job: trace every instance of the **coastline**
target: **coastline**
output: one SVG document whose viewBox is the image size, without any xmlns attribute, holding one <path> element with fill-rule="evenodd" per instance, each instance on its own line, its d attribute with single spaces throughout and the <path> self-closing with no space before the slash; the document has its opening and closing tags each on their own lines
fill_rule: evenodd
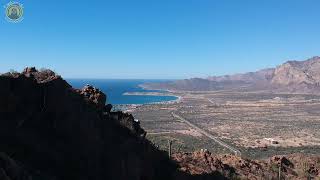
<svg viewBox="0 0 320 180">
<path fill-rule="evenodd" d="M 143 86 L 143 84 L 140 84 L 137 86 L 144 90 L 154 90 L 165 91 L 163 92 L 126 92 L 121 95 L 126 96 L 172 96 L 177 98 L 174 100 L 166 101 L 156 102 L 141 104 L 123 104 L 115 105 L 121 108 L 124 112 L 128 112 L 128 113 L 132 112 L 137 108 L 141 106 L 147 105 L 158 104 L 164 104 L 162 105 L 168 104 L 172 104 L 179 103 L 183 100 L 182 96 L 181 96 L 174 94 L 174 91 L 167 90 L 161 89 L 153 89 Z"/>
<path fill-rule="evenodd" d="M 143 85 L 145 84 L 139 84 L 138 87 L 142 88 L 144 90 L 152 90 L 165 91 L 170 93 L 174 93 L 177 92 L 172 90 L 166 89 L 162 89 L 150 88 Z"/>
<path fill-rule="evenodd" d="M 130 113 L 134 111 L 137 108 L 141 106 L 147 105 L 158 104 L 164 104 L 162 105 L 168 104 L 172 104 L 179 103 L 183 100 L 182 96 L 175 94 L 175 92 L 167 89 L 153 89 L 143 86 L 143 84 L 139 84 L 138 87 L 144 90 L 149 90 L 164 91 L 162 92 L 126 92 L 121 95 L 126 96 L 169 96 L 176 97 L 176 99 L 167 101 L 154 102 L 141 104 L 120 104 L 114 105 L 115 109 L 115 110 L 119 110 Z"/>
<path fill-rule="evenodd" d="M 118 104 L 113 107 L 115 111 L 119 111 L 119 110 L 127 113 L 131 113 L 137 108 L 142 107 L 140 106 L 151 105 L 166 105 L 180 103 L 182 101 L 182 97 L 181 96 L 173 95 L 171 95 L 177 97 L 177 99 L 168 101 L 155 102 L 142 104 Z M 158 96 L 156 95 L 149 95 L 152 96 Z M 145 94 L 139 94 L 142 96 Z M 125 96 L 125 94 L 129 96 L 128 94 L 124 93 Z M 162 96 L 167 96 L 165 95 L 164 95 Z"/>
<path fill-rule="evenodd" d="M 182 99 L 182 97 L 174 94 L 168 93 L 152 92 L 126 92 L 122 94 L 125 96 L 169 96 L 176 97 L 176 99 L 174 100 L 167 101 L 155 102 L 142 104 L 142 105 L 153 104 L 166 104 L 179 103 Z"/>
</svg>

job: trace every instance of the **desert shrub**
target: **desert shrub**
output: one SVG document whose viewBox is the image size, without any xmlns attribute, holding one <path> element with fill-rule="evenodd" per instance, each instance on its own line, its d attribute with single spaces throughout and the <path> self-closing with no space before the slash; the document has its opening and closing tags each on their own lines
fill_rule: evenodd
<svg viewBox="0 0 320 180">
<path fill-rule="evenodd" d="M 310 167 L 310 165 L 307 160 L 301 160 L 300 164 L 299 162 L 300 168 L 300 176 L 302 176 L 308 178 L 310 175 L 309 171 Z"/>
<path fill-rule="evenodd" d="M 279 169 L 279 168 L 278 164 L 274 163 L 273 162 L 270 166 L 270 171 L 272 171 L 274 173 L 278 173 Z"/>
</svg>

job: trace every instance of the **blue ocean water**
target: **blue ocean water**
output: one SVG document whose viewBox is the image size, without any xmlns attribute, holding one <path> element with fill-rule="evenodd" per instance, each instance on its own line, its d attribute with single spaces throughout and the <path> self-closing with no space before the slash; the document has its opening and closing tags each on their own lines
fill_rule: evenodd
<svg viewBox="0 0 320 180">
<path fill-rule="evenodd" d="M 160 102 L 175 100 L 178 98 L 174 96 L 147 96 L 133 95 L 127 96 L 129 95 L 123 95 L 123 93 L 128 92 L 162 92 L 158 90 L 145 90 L 139 87 L 138 85 L 148 82 L 154 82 L 165 81 L 163 80 L 122 80 L 104 79 L 106 80 L 98 79 L 68 79 L 67 81 L 75 88 L 81 88 L 87 84 L 89 84 L 99 89 L 104 92 L 107 96 L 107 103 L 116 104 L 146 104 Z"/>
</svg>

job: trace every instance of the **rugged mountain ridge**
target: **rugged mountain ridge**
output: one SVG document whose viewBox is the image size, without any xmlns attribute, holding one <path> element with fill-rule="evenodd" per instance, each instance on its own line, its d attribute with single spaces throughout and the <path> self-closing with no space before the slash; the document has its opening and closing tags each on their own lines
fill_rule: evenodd
<svg viewBox="0 0 320 180">
<path fill-rule="evenodd" d="M 270 68 L 248 73 L 231 75 L 209 77 L 205 79 L 197 78 L 174 81 L 175 82 L 155 83 L 147 83 L 142 86 L 149 89 L 163 89 L 172 90 L 195 91 L 227 90 L 237 90 L 252 91 L 256 90 L 273 92 L 306 93 L 320 93 L 320 57 L 316 56 L 304 61 L 289 61 L 275 68 Z"/>
<path fill-rule="evenodd" d="M 320 57 L 314 57 L 305 61 L 289 61 L 278 67 L 274 70 L 273 77 L 271 80 L 271 84 L 275 87 L 288 91 L 293 92 L 303 92 L 320 93 Z"/>
</svg>

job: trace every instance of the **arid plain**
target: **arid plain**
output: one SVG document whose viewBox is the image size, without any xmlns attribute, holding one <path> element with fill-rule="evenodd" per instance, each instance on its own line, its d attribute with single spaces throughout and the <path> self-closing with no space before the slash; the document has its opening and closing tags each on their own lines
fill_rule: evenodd
<svg viewBox="0 0 320 180">
<path fill-rule="evenodd" d="M 142 126 L 148 132 L 147 137 L 162 149 L 168 149 L 168 140 L 173 140 L 173 151 L 192 151 L 198 149 L 207 149 L 213 152 L 220 153 L 235 153 L 240 152 L 241 156 L 256 158 L 262 158 L 277 154 L 295 153 L 300 152 L 314 154 L 320 153 L 320 96 L 304 94 L 275 94 L 259 92 L 212 91 L 198 92 L 184 91 L 169 93 L 169 94 L 181 97 L 178 102 L 165 104 L 154 104 L 139 106 L 129 110 L 136 118 L 140 120 Z"/>
</svg>

